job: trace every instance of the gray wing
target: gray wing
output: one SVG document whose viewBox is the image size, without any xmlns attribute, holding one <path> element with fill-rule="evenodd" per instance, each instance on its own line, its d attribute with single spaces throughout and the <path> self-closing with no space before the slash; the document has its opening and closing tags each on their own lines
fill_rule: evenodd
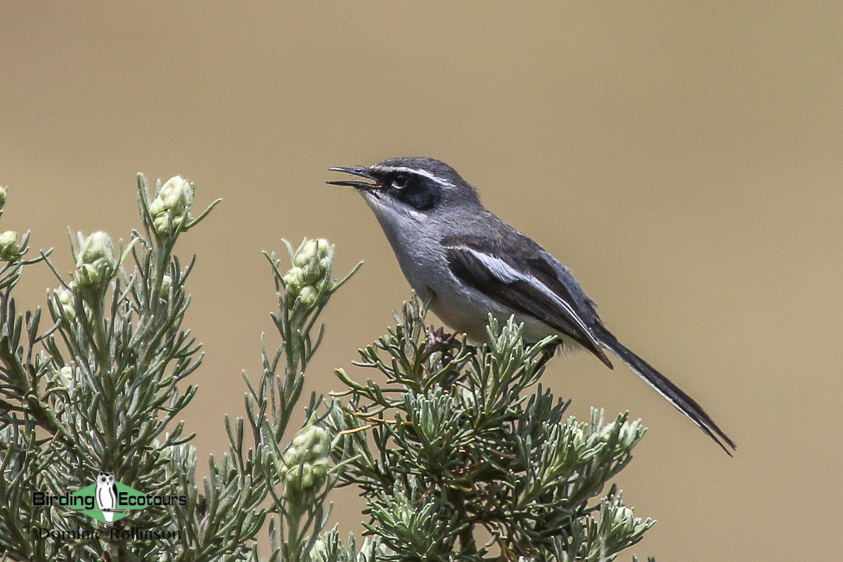
<svg viewBox="0 0 843 562">
<path fill-rule="evenodd" d="M 459 241 L 454 238 L 443 240 L 450 271 L 459 279 L 514 311 L 536 318 L 574 340 L 591 352 L 610 368 L 613 366 L 589 328 L 590 322 L 599 321 L 587 298 L 577 286 L 571 286 L 567 279 L 561 277 L 550 256 L 531 240 L 525 237 L 515 242 L 504 237 L 495 241 L 492 246 L 461 237 Z"/>
</svg>

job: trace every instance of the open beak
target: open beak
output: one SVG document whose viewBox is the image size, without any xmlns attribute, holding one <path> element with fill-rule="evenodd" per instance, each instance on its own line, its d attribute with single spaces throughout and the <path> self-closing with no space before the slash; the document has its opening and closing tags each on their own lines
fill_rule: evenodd
<svg viewBox="0 0 843 562">
<path fill-rule="evenodd" d="M 341 172 L 365 178 L 372 181 L 370 182 L 355 180 L 345 180 L 329 181 L 325 183 L 333 185 L 353 187 L 357 189 L 368 191 L 384 189 L 375 176 L 373 176 L 367 168 L 357 167 L 359 168 L 343 167 L 332 167 L 329 171 L 334 171 Z"/>
</svg>

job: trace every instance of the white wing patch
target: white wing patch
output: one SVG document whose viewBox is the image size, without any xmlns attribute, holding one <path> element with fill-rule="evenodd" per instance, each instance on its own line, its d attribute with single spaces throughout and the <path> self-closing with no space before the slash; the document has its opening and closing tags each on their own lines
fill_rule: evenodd
<svg viewBox="0 0 843 562">
<path fill-rule="evenodd" d="M 486 268 L 496 277 L 500 280 L 506 283 L 511 283 L 520 280 L 529 281 L 528 277 L 513 268 L 503 260 L 497 257 L 477 251 L 471 248 L 464 247 L 459 248 L 470 253 L 483 263 Z"/>
<path fill-rule="evenodd" d="M 591 337 L 591 331 L 569 303 L 560 297 L 532 275 L 525 274 L 513 268 L 503 260 L 495 256 L 487 254 L 465 246 L 458 246 L 454 248 L 470 253 L 482 263 L 490 273 L 504 283 L 512 283 L 516 281 L 523 281 L 528 283 L 543 294 L 547 296 L 567 312 L 570 318 L 582 329 L 584 333 Z"/>
</svg>

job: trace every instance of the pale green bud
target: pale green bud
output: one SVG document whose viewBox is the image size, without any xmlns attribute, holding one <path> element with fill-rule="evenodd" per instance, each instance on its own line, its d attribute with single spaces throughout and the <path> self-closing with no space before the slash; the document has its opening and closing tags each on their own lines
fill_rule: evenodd
<svg viewBox="0 0 843 562">
<path fill-rule="evenodd" d="M 302 288 L 298 296 L 299 303 L 306 308 L 311 308 L 315 306 L 319 296 L 318 291 L 314 286 L 308 285 Z"/>
<path fill-rule="evenodd" d="M 21 249 L 17 240 L 17 233 L 13 231 L 4 231 L 0 236 L 0 260 L 10 262 L 18 259 L 21 255 Z"/>
<path fill-rule="evenodd" d="M 164 214 L 153 220 L 153 227 L 158 234 L 163 236 L 172 234 L 180 229 L 185 219 L 183 216 L 175 217 L 171 217 L 167 214 Z"/>
<path fill-rule="evenodd" d="M 283 467 L 279 467 L 279 473 L 285 482 L 284 496 L 289 499 L 294 498 L 295 492 L 303 491 L 313 487 L 321 487 L 330 469 L 331 438 L 329 432 L 320 426 L 314 425 L 312 421 L 295 435 L 291 444 L 284 453 L 282 457 Z"/>
<path fill-rule="evenodd" d="M 304 242 L 297 251 L 293 259 L 293 263 L 295 266 L 302 267 L 311 262 L 317 256 L 318 242 L 319 241 L 311 239 Z"/>
<path fill-rule="evenodd" d="M 285 451 L 282 457 L 283 462 L 287 467 L 291 467 L 297 464 L 300 460 L 300 452 L 296 446 L 292 445 Z"/>
<path fill-rule="evenodd" d="M 328 240 L 324 239 L 317 239 L 317 252 L 320 257 L 328 257 L 333 258 L 334 247 Z"/>
<path fill-rule="evenodd" d="M 291 499 L 295 497 L 295 493 L 308 491 L 309 489 L 321 487 L 324 483 L 330 467 L 326 459 L 315 463 L 303 462 L 286 470 L 283 474 L 283 479 L 285 484 L 284 497 Z"/>
<path fill-rule="evenodd" d="M 311 309 L 317 306 L 320 300 L 327 297 L 328 291 L 322 293 L 322 289 L 329 288 L 332 281 L 331 274 L 334 250 L 332 245 L 325 239 L 306 239 L 293 254 L 291 259 L 293 267 L 282 277 L 286 288 L 286 303 L 288 308 L 292 309 L 297 302 L 306 309 Z"/>
<path fill-rule="evenodd" d="M 160 236 L 166 236 L 171 234 L 179 229 L 187 218 L 183 215 L 173 217 L 170 213 L 164 212 L 153 219 L 153 228 Z"/>
<path fill-rule="evenodd" d="M 334 247 L 326 239 L 321 239 L 315 240 L 311 239 L 304 242 L 296 252 L 293 258 L 293 265 L 302 268 L 305 272 L 305 282 L 315 284 L 319 280 L 327 278 L 331 272 L 334 254 Z"/>
<path fill-rule="evenodd" d="M 318 262 L 313 263 L 311 262 L 301 267 L 303 283 L 308 284 L 315 284 L 321 279 L 323 272 L 319 266 Z"/>
<path fill-rule="evenodd" d="M 316 459 L 325 459 L 330 455 L 331 449 L 331 441 L 330 434 L 326 431 L 324 429 L 318 428 L 319 430 L 314 440 L 309 449 L 313 458 Z"/>
<path fill-rule="evenodd" d="M 72 304 L 72 293 L 63 287 L 60 287 L 54 291 L 59 301 L 63 306 L 66 305 Z"/>
<path fill-rule="evenodd" d="M 623 529 L 626 532 L 630 532 L 636 523 L 633 510 L 631 508 L 624 506 L 619 506 L 615 509 L 612 525 L 613 530 L 617 532 Z"/>
<path fill-rule="evenodd" d="M 283 473 L 282 479 L 285 485 L 283 496 L 288 499 L 295 499 L 295 493 L 301 491 L 306 487 L 303 483 L 306 473 L 310 479 L 312 485 L 312 474 L 310 465 L 307 463 L 301 463 L 297 465 L 289 468 Z"/>
<path fill-rule="evenodd" d="M 153 227 L 156 232 L 160 235 L 164 236 L 168 235 L 172 233 L 174 229 L 174 225 L 172 224 L 171 219 L 166 212 L 164 212 L 153 219 Z"/>
<path fill-rule="evenodd" d="M 321 459 L 316 461 L 311 464 L 314 478 L 320 480 L 324 478 L 327 474 L 330 468 L 330 462 L 326 459 Z"/>
<path fill-rule="evenodd" d="M 283 279 L 288 291 L 292 289 L 298 291 L 305 284 L 303 276 L 303 270 L 299 267 L 293 267 L 284 274 Z"/>
<path fill-rule="evenodd" d="M 179 176 L 174 176 L 167 181 L 156 195 L 156 198 L 161 200 L 165 209 L 171 212 L 173 216 L 179 216 L 186 215 L 190 208 L 193 202 L 195 191 L 193 184 Z"/>
<path fill-rule="evenodd" d="M 306 448 L 310 442 L 312 438 L 313 432 L 312 430 L 314 426 L 306 426 L 297 432 L 293 439 L 292 446 L 295 447 Z"/>
<path fill-rule="evenodd" d="M 331 438 L 329 433 L 322 427 L 315 425 L 308 425 L 300 430 L 293 439 L 293 446 L 302 450 L 304 460 L 311 461 L 326 457 L 330 452 Z"/>
<path fill-rule="evenodd" d="M 164 207 L 164 203 L 161 199 L 156 197 L 148 206 L 149 213 L 154 217 L 159 217 L 157 216 L 167 213 Z"/>
<path fill-rule="evenodd" d="M 159 294 L 159 296 L 162 300 L 168 298 L 172 282 L 171 276 L 165 274 L 162 278 L 162 282 Z"/>
<path fill-rule="evenodd" d="M 321 271 L 321 275 L 328 281 L 332 270 L 334 255 L 334 246 L 324 239 L 319 239 L 317 242 L 317 252 L 318 264 Z"/>
<path fill-rule="evenodd" d="M 5 187 L 0 186 L 0 209 L 1 211 L 4 206 L 6 201 L 7 193 L 7 188 Z"/>
<path fill-rule="evenodd" d="M 298 486 L 302 489 L 304 489 L 312 487 L 314 483 L 314 477 L 311 463 L 302 463 L 300 470 L 296 470 L 297 474 L 299 478 Z"/>
<path fill-rule="evenodd" d="M 86 238 L 82 238 L 80 233 L 79 237 L 81 241 L 79 256 L 77 262 L 77 266 L 84 264 L 92 264 L 104 260 L 116 266 L 116 260 L 114 257 L 114 246 L 108 234 L 102 231 L 96 231 Z"/>
<path fill-rule="evenodd" d="M 60 309 L 58 312 L 58 316 L 68 321 L 73 321 L 76 317 L 76 313 L 74 305 L 74 297 L 72 292 L 60 286 L 59 288 L 54 290 L 56 297 L 60 304 Z"/>
<path fill-rule="evenodd" d="M 76 284 L 81 288 L 100 286 L 109 282 L 116 272 L 118 263 L 114 253 L 114 246 L 109 236 L 104 232 L 98 231 L 85 238 L 79 232 L 80 249 L 77 257 L 76 270 L 74 277 Z"/>
<path fill-rule="evenodd" d="M 53 368 L 50 372 L 50 383 L 54 386 L 60 387 L 67 390 L 72 391 L 74 387 L 74 370 L 72 366 L 67 365 L 57 369 Z"/>
<path fill-rule="evenodd" d="M 54 381 L 60 385 L 66 388 L 70 388 L 73 383 L 73 377 L 74 375 L 72 366 L 63 366 L 55 375 L 53 378 Z"/>
<path fill-rule="evenodd" d="M 179 176 L 175 176 L 167 181 L 158 191 L 153 201 L 149 203 L 148 209 L 153 221 L 153 229 L 161 236 L 167 236 L 180 229 L 189 217 L 189 212 L 194 199 L 195 189 L 192 183 Z"/>
</svg>

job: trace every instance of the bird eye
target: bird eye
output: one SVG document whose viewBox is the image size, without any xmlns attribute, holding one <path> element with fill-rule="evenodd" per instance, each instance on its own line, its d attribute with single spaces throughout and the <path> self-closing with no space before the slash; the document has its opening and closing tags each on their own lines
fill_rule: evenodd
<svg viewBox="0 0 843 562">
<path fill-rule="evenodd" d="M 392 183 L 393 187 L 400 189 L 407 187 L 409 180 L 409 176 L 406 174 L 398 174 L 393 178 Z"/>
</svg>

